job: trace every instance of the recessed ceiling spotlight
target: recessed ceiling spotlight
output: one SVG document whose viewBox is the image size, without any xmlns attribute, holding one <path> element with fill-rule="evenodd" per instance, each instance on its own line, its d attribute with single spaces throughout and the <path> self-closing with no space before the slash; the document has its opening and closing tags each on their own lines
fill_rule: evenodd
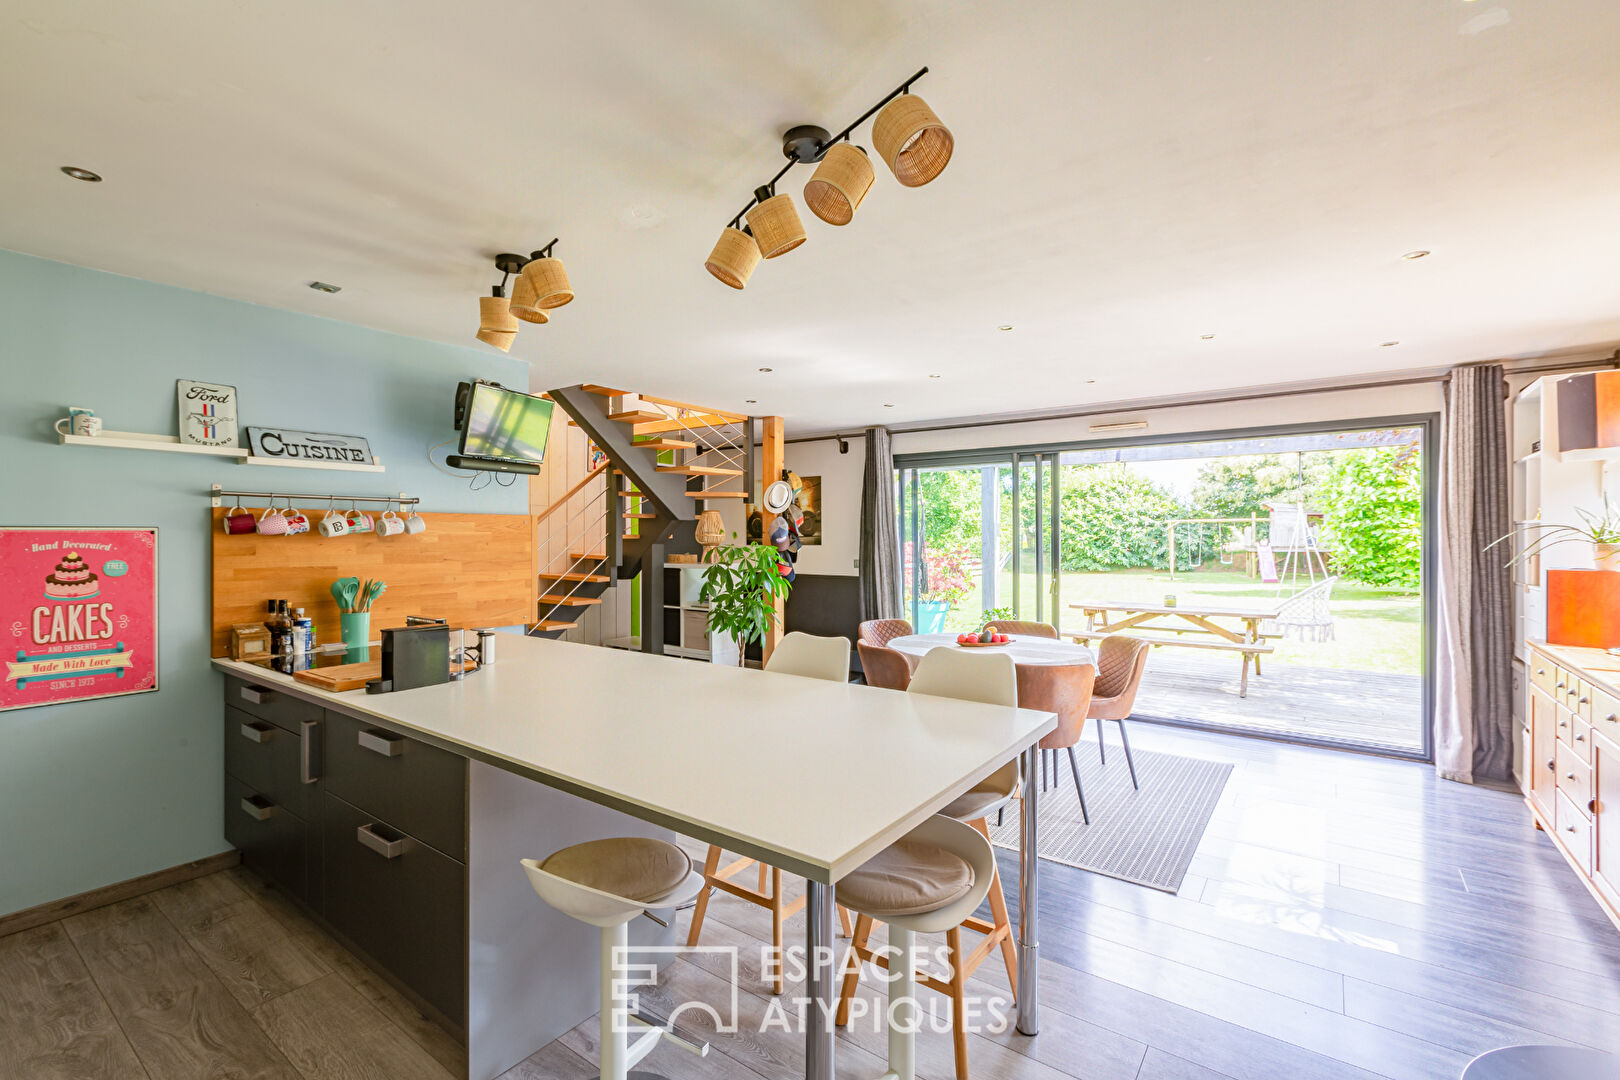
<svg viewBox="0 0 1620 1080">
<path fill-rule="evenodd" d="M 61 166 L 60 171 L 72 178 L 87 182 L 101 182 L 103 178 L 99 174 L 84 168 L 72 166 Z"/>
<path fill-rule="evenodd" d="M 1432 253 L 1428 250 L 1424 250 L 1420 249 L 1407 252 L 1401 257 L 1405 260 L 1414 260 L 1423 258 Z"/>
<path fill-rule="evenodd" d="M 1097 381 L 1094 379 L 1086 379 L 1083 381 L 1087 384 L 1093 384 Z"/>
<path fill-rule="evenodd" d="M 313 290 L 331 294 L 337 293 L 342 290 L 340 286 L 335 285 L 319 281 L 312 281 L 307 286 Z"/>
<path fill-rule="evenodd" d="M 886 403 L 882 407 L 889 408 L 893 408 L 896 406 L 892 403 Z"/>
<path fill-rule="evenodd" d="M 1385 348 L 1397 346 L 1399 345 L 1399 341 L 1392 340 L 1380 343 L 1380 346 Z"/>
<path fill-rule="evenodd" d="M 1003 324 L 998 326 L 998 330 L 1004 332 L 1012 331 L 1015 328 L 1010 324 Z"/>
<path fill-rule="evenodd" d="M 933 373 L 928 376 L 931 379 L 938 379 L 942 378 L 942 375 L 937 373 Z"/>
<path fill-rule="evenodd" d="M 1208 333 L 1200 335 L 1200 340 L 1208 341 L 1214 339 L 1216 335 L 1212 333 Z"/>
<path fill-rule="evenodd" d="M 773 371 L 773 368 L 769 367 L 759 367 L 757 370 L 762 373 L 769 373 Z"/>
<path fill-rule="evenodd" d="M 745 404 L 757 404 L 757 399 L 745 399 Z"/>
</svg>

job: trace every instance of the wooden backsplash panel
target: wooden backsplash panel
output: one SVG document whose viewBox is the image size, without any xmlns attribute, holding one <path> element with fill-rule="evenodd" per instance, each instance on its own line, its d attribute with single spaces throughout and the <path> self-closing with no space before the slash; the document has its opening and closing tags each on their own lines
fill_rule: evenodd
<svg viewBox="0 0 1620 1080">
<path fill-rule="evenodd" d="M 314 531 L 296 536 L 225 535 L 219 524 L 227 509 L 212 510 L 212 656 L 227 655 L 232 624 L 264 622 L 266 600 L 284 598 L 315 620 L 319 643 L 339 640 L 338 609 L 330 593 L 331 582 L 339 577 L 381 578 L 389 587 L 372 609 L 371 632 L 403 624 L 407 614 L 441 617 L 458 627 L 518 625 L 534 618 L 534 532 L 529 515 L 422 513 L 428 527 L 424 533 L 383 537 L 373 534 L 326 539 Z"/>
</svg>

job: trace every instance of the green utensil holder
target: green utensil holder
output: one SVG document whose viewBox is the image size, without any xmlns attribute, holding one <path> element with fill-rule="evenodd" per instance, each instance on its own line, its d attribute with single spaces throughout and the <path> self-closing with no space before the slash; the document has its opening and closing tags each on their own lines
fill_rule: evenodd
<svg viewBox="0 0 1620 1080">
<path fill-rule="evenodd" d="M 346 656 L 347 662 L 365 662 L 370 660 L 369 640 L 370 636 L 370 612 L 363 612 L 340 613 L 340 633 L 342 642 L 348 649 Z"/>
</svg>

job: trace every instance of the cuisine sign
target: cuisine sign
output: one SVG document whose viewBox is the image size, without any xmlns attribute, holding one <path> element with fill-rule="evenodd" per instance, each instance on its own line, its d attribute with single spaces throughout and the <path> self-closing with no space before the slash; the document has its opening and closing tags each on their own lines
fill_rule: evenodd
<svg viewBox="0 0 1620 1080">
<path fill-rule="evenodd" d="M 363 437 L 337 434 L 307 432 L 291 429 L 251 427 L 247 428 L 251 453 L 258 457 L 363 464 L 374 464 L 367 440 Z"/>
</svg>

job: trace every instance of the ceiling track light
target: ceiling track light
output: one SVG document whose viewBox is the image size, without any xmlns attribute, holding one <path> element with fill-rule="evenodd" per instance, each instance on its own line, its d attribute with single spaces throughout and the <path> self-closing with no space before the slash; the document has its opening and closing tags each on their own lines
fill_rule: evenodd
<svg viewBox="0 0 1620 1080">
<path fill-rule="evenodd" d="M 803 190 L 805 203 L 820 220 L 839 227 L 850 222 L 875 182 L 875 171 L 865 150 L 849 141 L 854 130 L 875 115 L 871 142 L 902 186 L 918 187 L 939 176 L 950 159 L 955 139 L 926 102 L 910 93 L 911 85 L 930 71 L 925 66 L 836 135 L 815 124 L 791 126 L 783 137 L 782 151 L 788 162 L 765 183 L 755 189 L 753 199 L 736 214 L 723 231 L 704 266 L 715 278 L 735 289 L 743 289 L 760 260 L 775 258 L 801 245 L 807 236 L 791 196 L 777 193 L 776 186 L 797 163 L 819 166 Z"/>
<path fill-rule="evenodd" d="M 551 254 L 557 241 L 555 237 L 541 249 L 534 251 L 524 264 L 513 288 L 510 304 L 511 313 L 519 319 L 537 324 L 549 321 L 548 311 L 565 305 L 573 300 L 575 295 L 562 262 Z"/>
</svg>

